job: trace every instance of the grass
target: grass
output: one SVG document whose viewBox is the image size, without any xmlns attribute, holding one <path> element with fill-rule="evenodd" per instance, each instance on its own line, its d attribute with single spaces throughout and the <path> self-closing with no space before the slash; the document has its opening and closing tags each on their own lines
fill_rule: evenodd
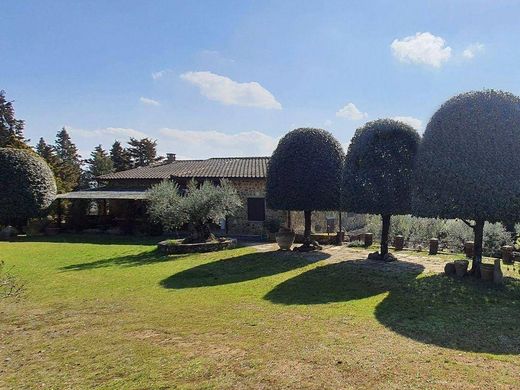
<svg viewBox="0 0 520 390">
<path fill-rule="evenodd" d="M 520 280 L 510 278 L 502 288 L 468 280 L 461 281 L 424 273 L 420 264 L 406 272 L 386 272 L 365 268 L 362 260 L 336 263 L 328 261 L 326 254 L 309 259 L 302 255 L 290 253 L 255 253 L 254 248 L 241 248 L 215 253 L 172 256 L 161 256 L 155 251 L 154 240 L 134 238 L 90 238 L 86 236 L 65 236 L 0 244 L 0 256 L 27 287 L 22 299 L 0 301 L 0 388 L 148 389 L 251 388 L 520 388 Z"/>
</svg>

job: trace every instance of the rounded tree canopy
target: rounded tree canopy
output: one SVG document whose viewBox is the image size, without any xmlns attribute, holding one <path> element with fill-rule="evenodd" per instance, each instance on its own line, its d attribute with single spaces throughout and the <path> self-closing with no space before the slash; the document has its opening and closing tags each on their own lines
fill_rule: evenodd
<svg viewBox="0 0 520 390">
<path fill-rule="evenodd" d="M 4 223 L 13 223 L 33 217 L 38 216 L 51 205 L 56 196 L 56 185 L 53 173 L 45 161 L 30 151 L 10 148 L 0 148 L 0 221 Z"/>
<path fill-rule="evenodd" d="M 520 220 L 520 181 L 517 176 L 520 165 L 520 98 L 510 93 L 492 90 L 464 93 L 447 100 L 432 117 L 425 131 L 422 144 L 419 148 L 414 176 L 412 207 L 414 214 L 421 216 L 449 218 L 479 219 L 492 222 L 508 220 Z"/>
<path fill-rule="evenodd" d="M 282 210 L 337 210 L 340 205 L 340 193 L 341 177 L 344 154 L 341 144 L 334 138 L 332 134 L 322 129 L 306 128 L 299 128 L 288 133 L 281 139 L 270 160 L 267 173 L 266 200 L 269 207 Z"/>
<path fill-rule="evenodd" d="M 405 123 L 390 119 L 380 119 L 368 123 L 358 129 L 352 139 L 347 153 L 343 177 L 343 206 L 345 210 L 358 213 L 382 214 L 390 215 L 411 213 L 411 184 L 414 162 L 420 140 L 417 131 Z"/>
</svg>

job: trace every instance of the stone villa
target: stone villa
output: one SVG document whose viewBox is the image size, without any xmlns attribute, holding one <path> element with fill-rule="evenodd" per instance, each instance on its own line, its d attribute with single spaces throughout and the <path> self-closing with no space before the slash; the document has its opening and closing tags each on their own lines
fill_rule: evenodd
<svg viewBox="0 0 520 390">
<path fill-rule="evenodd" d="M 242 199 L 243 207 L 234 217 L 230 217 L 227 221 L 219 221 L 220 228 L 230 234 L 239 235 L 261 235 L 264 231 L 264 221 L 276 219 L 285 224 L 287 212 L 272 210 L 266 207 L 265 198 L 265 190 L 267 166 L 270 157 L 250 157 L 212 158 L 205 160 L 176 160 L 175 154 L 168 154 L 167 160 L 153 165 L 104 175 L 96 178 L 100 185 L 99 189 L 79 191 L 59 195 L 58 199 L 83 199 L 91 201 L 97 201 L 102 205 L 98 214 L 117 218 L 123 203 L 135 210 L 136 219 L 145 212 L 144 201 L 146 196 L 145 191 L 153 185 L 164 180 L 175 180 L 182 188 L 192 178 L 200 181 L 209 180 L 217 182 L 219 179 L 226 178 L 234 185 Z"/>
</svg>

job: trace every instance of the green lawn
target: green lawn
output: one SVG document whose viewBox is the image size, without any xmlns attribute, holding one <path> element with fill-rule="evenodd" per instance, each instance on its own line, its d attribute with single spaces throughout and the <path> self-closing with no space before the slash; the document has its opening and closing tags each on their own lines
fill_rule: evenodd
<svg viewBox="0 0 520 390">
<path fill-rule="evenodd" d="M 99 388 L 149 389 L 164 388 L 395 388 L 520 388 L 520 280 L 508 279 L 505 287 L 499 288 L 469 280 L 461 281 L 424 273 L 419 265 L 405 273 L 371 270 L 361 266 L 362 261 L 329 263 L 325 254 L 311 261 L 297 253 L 257 253 L 250 247 L 209 254 L 164 257 L 155 252 L 153 241 L 136 238 L 93 238 L 77 236 L 0 243 L 0 257 L 26 285 L 25 296 L 17 301 L 0 301 L 0 388 L 26 389 Z"/>
</svg>

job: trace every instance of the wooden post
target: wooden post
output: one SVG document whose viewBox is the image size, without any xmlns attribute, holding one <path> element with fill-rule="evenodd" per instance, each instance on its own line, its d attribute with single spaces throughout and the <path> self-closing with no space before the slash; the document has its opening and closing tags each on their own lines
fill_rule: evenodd
<svg viewBox="0 0 520 390">
<path fill-rule="evenodd" d="M 290 230 L 292 228 L 291 211 L 289 210 L 287 210 L 287 226 Z"/>
<path fill-rule="evenodd" d="M 57 227 L 59 228 L 61 227 L 62 217 L 62 209 L 61 198 L 58 198 L 57 201 Z"/>
</svg>

